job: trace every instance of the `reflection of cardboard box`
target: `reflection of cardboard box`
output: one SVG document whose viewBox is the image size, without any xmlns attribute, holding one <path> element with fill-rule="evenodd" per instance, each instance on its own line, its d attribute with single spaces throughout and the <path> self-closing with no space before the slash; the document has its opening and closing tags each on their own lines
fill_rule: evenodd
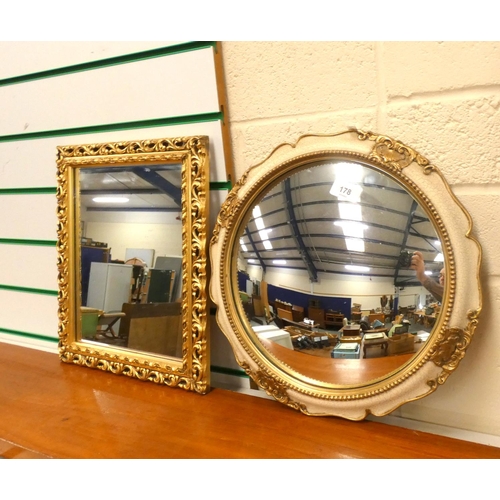
<svg viewBox="0 0 500 500">
<path fill-rule="evenodd" d="M 400 335 L 395 335 L 388 339 L 388 343 L 386 352 L 388 356 L 398 354 L 412 352 L 414 351 L 414 345 L 415 337 L 409 333 L 405 333 Z"/>
<path fill-rule="evenodd" d="M 360 345 L 356 343 L 344 343 L 340 344 L 333 349 L 331 353 L 331 357 L 339 359 L 339 358 L 350 359 L 359 359 Z"/>
</svg>

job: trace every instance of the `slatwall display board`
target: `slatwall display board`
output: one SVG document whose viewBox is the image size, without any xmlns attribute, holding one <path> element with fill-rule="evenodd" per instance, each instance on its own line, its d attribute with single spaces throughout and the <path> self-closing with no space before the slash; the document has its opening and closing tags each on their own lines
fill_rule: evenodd
<svg viewBox="0 0 500 500">
<path fill-rule="evenodd" d="M 228 131 L 224 121 L 225 97 L 219 43 L 210 42 L 0 42 L 0 341 L 56 352 L 58 339 L 57 298 L 56 203 L 56 166 L 57 146 L 197 135 L 207 135 L 210 141 L 210 227 L 230 186 L 232 167 Z"/>
</svg>

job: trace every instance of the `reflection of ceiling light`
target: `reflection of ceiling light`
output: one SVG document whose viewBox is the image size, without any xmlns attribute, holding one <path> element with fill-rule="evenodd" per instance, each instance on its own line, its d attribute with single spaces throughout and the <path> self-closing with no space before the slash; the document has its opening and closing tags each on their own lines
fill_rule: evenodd
<svg viewBox="0 0 500 500">
<path fill-rule="evenodd" d="M 254 218 L 258 218 L 261 217 L 261 213 L 259 205 L 255 206 L 252 212 L 252 214 Z"/>
<path fill-rule="evenodd" d="M 269 238 L 268 233 L 272 231 L 271 229 L 267 229 L 265 230 L 260 230 L 259 233 L 261 240 L 268 240 Z"/>
<path fill-rule="evenodd" d="M 362 221 L 361 205 L 354 203 L 339 203 L 338 205 L 340 217 L 343 219 L 358 221 Z"/>
<path fill-rule="evenodd" d="M 272 263 L 278 265 L 286 265 L 287 261 L 285 260 L 281 260 L 277 259 L 279 260 L 273 260 Z"/>
<path fill-rule="evenodd" d="M 259 217 L 255 219 L 255 223 L 258 230 L 266 229 L 265 228 L 265 227 L 263 219 L 260 217 Z"/>
<path fill-rule="evenodd" d="M 434 262 L 444 262 L 444 257 L 443 253 L 440 253 L 435 257 Z"/>
<path fill-rule="evenodd" d="M 249 251 L 248 250 L 242 239 L 240 239 L 240 243 L 241 249 L 245 252 Z"/>
<path fill-rule="evenodd" d="M 424 274 L 429 276 L 432 275 L 432 271 L 427 270 L 427 271 L 424 272 Z"/>
<path fill-rule="evenodd" d="M 256 263 L 256 260 L 254 259 L 248 259 L 248 263 L 252 264 Z"/>
<path fill-rule="evenodd" d="M 345 265 L 345 267 L 348 271 L 349 270 L 357 272 L 366 272 L 370 271 L 370 269 L 369 267 L 353 265 Z"/>
<path fill-rule="evenodd" d="M 365 248 L 364 241 L 361 239 L 345 238 L 345 242 L 346 244 L 347 250 L 352 251 L 365 252 Z"/>
<path fill-rule="evenodd" d="M 264 240 L 263 243 L 265 249 L 268 250 L 272 250 L 273 248 L 271 242 L 268 240 Z"/>
<path fill-rule="evenodd" d="M 440 247 L 441 243 L 439 240 L 435 240 L 434 243 L 435 245 L 439 245 Z"/>
<path fill-rule="evenodd" d="M 129 198 L 124 197 L 112 196 L 106 197 L 102 196 L 104 197 L 96 197 L 92 199 L 94 202 L 99 203 L 125 203 L 129 202 Z"/>
<path fill-rule="evenodd" d="M 342 228 L 345 236 L 355 237 L 359 238 L 363 238 L 364 234 L 363 231 L 369 227 L 364 224 L 358 222 L 344 221 L 334 221 L 334 225 Z"/>
</svg>

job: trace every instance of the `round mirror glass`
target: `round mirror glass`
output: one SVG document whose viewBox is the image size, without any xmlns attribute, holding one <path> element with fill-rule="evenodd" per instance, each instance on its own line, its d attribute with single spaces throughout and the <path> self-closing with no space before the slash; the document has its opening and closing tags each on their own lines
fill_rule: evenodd
<svg viewBox="0 0 500 500">
<path fill-rule="evenodd" d="M 444 264 L 440 241 L 430 218 L 406 188 L 384 172 L 362 162 L 342 159 L 306 163 L 258 198 L 245 217 L 246 222 L 233 251 L 237 252 L 237 278 L 240 310 L 255 334 L 254 339 L 271 355 L 294 371 L 308 378 L 336 385 L 365 384 L 397 370 L 419 352 L 431 335 L 441 308 L 442 297 L 438 294 L 434 296 L 423 286 L 410 262 L 416 251 L 425 262 L 425 279 L 436 284 Z"/>
</svg>

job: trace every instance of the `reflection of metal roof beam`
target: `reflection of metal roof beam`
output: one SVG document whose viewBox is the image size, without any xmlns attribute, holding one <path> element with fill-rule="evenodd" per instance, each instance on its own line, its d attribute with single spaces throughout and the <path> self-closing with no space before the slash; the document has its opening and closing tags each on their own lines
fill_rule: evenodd
<svg viewBox="0 0 500 500">
<path fill-rule="evenodd" d="M 292 236 L 296 243 L 300 254 L 307 268 L 311 282 L 318 282 L 317 271 L 305 245 L 304 244 L 295 216 L 293 203 L 291 193 L 290 179 L 288 177 L 284 182 L 284 194 L 287 216 L 288 214 L 288 222 L 291 228 Z"/>
<path fill-rule="evenodd" d="M 101 207 L 87 207 L 86 211 L 93 212 L 170 212 L 172 213 L 181 211 L 176 207 L 167 208 L 161 207 Z"/>
<path fill-rule="evenodd" d="M 413 200 L 408 216 L 407 223 L 405 229 L 403 238 L 401 244 L 400 251 L 406 250 L 408 238 L 412 224 L 415 214 L 416 209 L 417 210 L 418 206 L 417 201 Z M 399 271 L 401 267 L 398 259 L 395 270 L 394 275 L 394 284 L 396 285 L 398 279 Z"/>
<path fill-rule="evenodd" d="M 245 228 L 245 233 L 248 238 L 253 250 L 256 254 L 257 257 L 264 272 L 266 271 L 266 265 L 261 257 L 259 252 L 248 229 L 248 227 Z"/>
<path fill-rule="evenodd" d="M 135 166 L 120 166 L 114 165 L 111 167 L 102 167 L 86 169 L 84 171 L 86 176 L 89 175 L 96 174 L 101 175 L 106 173 L 111 174 L 122 172 L 132 172 L 139 167 Z M 182 164 L 155 164 L 145 168 L 153 169 L 157 171 L 181 171 L 182 168 Z"/>
<path fill-rule="evenodd" d="M 136 194 L 139 195 L 153 195 L 164 194 L 158 189 L 153 189 L 96 189 L 82 190 L 81 195 L 128 195 Z"/>
<path fill-rule="evenodd" d="M 139 167 L 133 169 L 133 173 L 144 180 L 155 186 L 160 190 L 167 195 L 180 207 L 182 202 L 181 197 L 181 189 L 177 187 L 168 181 L 150 167 Z"/>
<path fill-rule="evenodd" d="M 373 204 L 362 202 L 356 204 L 364 208 L 369 208 L 382 211 L 385 213 L 389 213 L 406 217 L 408 212 L 389 208 L 385 206 Z M 317 205 L 336 205 L 343 202 L 336 199 L 334 200 L 318 200 L 307 202 L 301 203 L 301 207 L 305 207 Z M 263 217 L 265 217 L 276 214 L 282 211 L 284 209 L 280 208 L 263 214 Z M 430 219 L 423 217 L 415 216 L 416 222 L 425 222 Z"/>
<path fill-rule="evenodd" d="M 394 243 L 386 241 L 367 238 L 361 239 L 366 243 L 371 243 L 375 244 L 400 248 L 402 244 L 398 243 Z M 345 235 L 323 234 L 318 234 L 314 233 L 307 236 L 310 238 L 331 238 L 345 240 Z M 274 242 L 279 242 L 292 237 L 283 236 L 273 238 L 269 238 L 269 241 Z M 424 252 L 429 252 L 429 248 L 421 248 L 413 246 L 407 248 L 414 250 L 412 251 L 418 250 Z M 286 250 L 282 247 L 278 247 L 277 250 Z"/>
</svg>

